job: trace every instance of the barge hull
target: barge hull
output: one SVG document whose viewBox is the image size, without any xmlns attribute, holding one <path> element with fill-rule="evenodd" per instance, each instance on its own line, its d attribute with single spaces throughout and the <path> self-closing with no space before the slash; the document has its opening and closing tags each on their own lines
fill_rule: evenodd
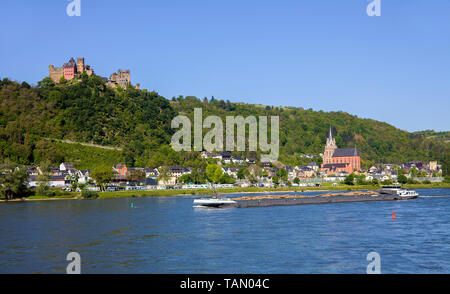
<svg viewBox="0 0 450 294">
<path fill-rule="evenodd" d="M 279 199 L 250 200 L 240 200 L 235 203 L 227 205 L 221 207 L 240 208 L 260 207 L 275 206 L 289 206 L 294 205 L 317 204 L 334 203 L 357 202 L 380 201 L 397 201 L 409 200 L 418 198 L 417 196 L 407 197 L 402 197 L 397 195 L 391 194 L 381 194 L 383 195 L 372 196 L 368 195 L 350 196 L 342 196 L 320 197 L 305 197 L 301 198 Z"/>
</svg>

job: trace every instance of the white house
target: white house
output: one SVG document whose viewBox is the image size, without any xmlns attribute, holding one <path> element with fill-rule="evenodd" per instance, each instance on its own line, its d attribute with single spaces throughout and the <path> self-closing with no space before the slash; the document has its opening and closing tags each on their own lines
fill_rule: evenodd
<svg viewBox="0 0 450 294">
<path fill-rule="evenodd" d="M 155 177 L 157 177 L 159 174 L 157 169 L 149 168 L 144 168 L 144 171 L 146 175 L 146 178 Z"/>
<path fill-rule="evenodd" d="M 231 161 L 234 163 L 240 164 L 244 164 L 242 163 L 244 162 L 242 158 L 238 157 L 232 157 Z"/>
<path fill-rule="evenodd" d="M 50 180 L 49 185 L 51 187 L 64 187 L 66 182 L 64 176 L 52 176 Z"/>
<path fill-rule="evenodd" d="M 205 152 L 202 152 L 200 156 L 203 158 L 216 158 L 217 154 L 212 152 L 208 152 L 204 151 Z M 221 157 L 220 158 L 221 160 Z"/>
<path fill-rule="evenodd" d="M 72 176 L 77 174 L 77 170 L 73 165 L 72 163 L 61 163 L 59 167 L 59 171 L 63 172 L 67 172 L 68 174 Z M 62 173 L 58 174 L 60 175 L 64 174 Z"/>
<path fill-rule="evenodd" d="M 78 183 L 81 184 L 87 184 L 89 182 L 90 178 L 90 171 L 88 170 L 79 170 L 78 172 L 77 170 L 78 179 Z"/>
<path fill-rule="evenodd" d="M 66 183 L 65 176 L 61 176 L 57 175 L 59 176 L 51 176 L 49 183 L 48 181 L 48 186 L 51 187 L 62 187 L 66 186 Z M 33 187 L 37 187 L 39 185 L 39 181 L 37 180 L 37 176 L 33 175 L 31 177 L 30 175 L 27 181 L 27 186 L 31 188 Z"/>
<path fill-rule="evenodd" d="M 225 173 L 234 178 L 236 178 L 237 177 L 237 173 L 239 169 L 237 168 L 233 168 L 223 167 L 222 169 L 224 173 Z"/>
</svg>

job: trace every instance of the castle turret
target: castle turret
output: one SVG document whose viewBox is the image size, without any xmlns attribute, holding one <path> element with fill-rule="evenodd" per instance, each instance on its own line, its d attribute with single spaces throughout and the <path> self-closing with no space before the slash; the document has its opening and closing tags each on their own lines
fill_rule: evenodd
<svg viewBox="0 0 450 294">
<path fill-rule="evenodd" d="M 80 74 L 84 72 L 85 68 L 85 63 L 84 63 L 85 61 L 83 57 L 78 57 L 77 60 L 77 72 Z"/>
</svg>

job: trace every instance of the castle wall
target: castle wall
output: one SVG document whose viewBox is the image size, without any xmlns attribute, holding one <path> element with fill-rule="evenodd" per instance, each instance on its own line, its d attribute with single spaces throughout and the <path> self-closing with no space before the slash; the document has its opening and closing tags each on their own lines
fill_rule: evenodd
<svg viewBox="0 0 450 294">
<path fill-rule="evenodd" d="M 50 65 L 49 68 L 49 76 L 52 80 L 54 83 L 58 83 L 63 76 L 64 74 L 63 69 L 62 67 L 56 68 L 52 65 Z"/>
</svg>

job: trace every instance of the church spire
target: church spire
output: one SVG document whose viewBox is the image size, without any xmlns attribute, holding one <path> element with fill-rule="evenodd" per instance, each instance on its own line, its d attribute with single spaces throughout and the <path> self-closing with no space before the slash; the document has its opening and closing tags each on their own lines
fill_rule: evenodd
<svg viewBox="0 0 450 294">
<path fill-rule="evenodd" d="M 332 128 L 330 123 L 329 134 L 329 139 L 332 140 L 333 139 L 332 132 Z"/>
</svg>

